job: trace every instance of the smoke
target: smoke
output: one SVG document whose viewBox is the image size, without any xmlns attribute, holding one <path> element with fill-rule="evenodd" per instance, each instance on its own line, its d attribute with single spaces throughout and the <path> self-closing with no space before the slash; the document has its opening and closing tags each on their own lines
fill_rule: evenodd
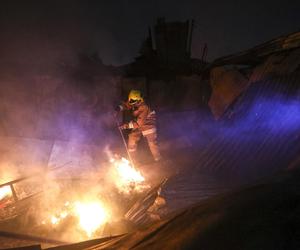
<svg viewBox="0 0 300 250">
<path fill-rule="evenodd" d="M 120 230 L 118 229 L 111 229 L 109 224 L 115 224 L 119 227 L 122 223 L 124 212 L 126 208 L 122 202 L 127 199 L 131 202 L 136 193 L 149 189 L 151 187 L 144 182 L 144 178 L 137 172 L 133 173 L 133 169 L 129 169 L 127 162 L 120 158 L 116 158 L 107 146 L 104 152 L 110 160 L 117 160 L 101 167 L 102 172 L 97 169 L 85 169 L 85 177 L 69 179 L 63 167 L 53 171 L 41 172 L 27 183 L 22 182 L 22 185 L 18 187 L 18 190 L 23 191 L 27 188 L 26 184 L 30 186 L 36 185 L 33 189 L 34 193 L 41 192 L 37 197 L 37 199 L 31 198 L 31 202 L 35 202 L 34 206 L 30 207 L 26 214 L 22 216 L 22 220 L 19 226 L 26 229 L 26 233 L 36 235 L 46 236 L 49 238 L 55 238 L 67 242 L 78 242 L 96 236 L 108 236 L 106 231 L 104 231 L 104 224 L 95 225 L 94 222 L 101 218 L 105 219 L 104 223 L 108 223 L 108 230 Z M 119 189 L 122 183 L 122 193 Z M 136 181 L 136 185 L 132 186 L 134 181 Z M 127 168 L 120 171 L 123 167 Z M 99 206 L 103 207 L 99 210 Z"/>
<path fill-rule="evenodd" d="M 273 133 L 295 132 L 299 129 L 300 121 L 300 117 L 299 100 L 290 100 L 283 96 L 278 96 L 275 98 L 270 99 L 266 98 L 261 98 L 257 99 L 246 117 L 245 121 L 239 126 L 244 127 L 248 130 L 251 129 L 251 126 L 256 125 L 261 129 L 273 131 Z"/>
<path fill-rule="evenodd" d="M 190 158 L 188 163 L 194 170 L 190 170 L 186 167 L 184 171 L 201 171 L 219 175 L 223 178 L 231 177 L 239 181 L 247 181 L 268 175 L 280 169 L 287 168 L 292 161 L 296 158 L 299 153 L 300 147 L 299 143 L 300 119 L 299 99 L 296 95 L 290 96 L 273 91 L 268 90 L 263 93 L 258 91 L 259 95 L 246 94 L 225 114 L 223 118 L 217 121 L 211 118 L 207 113 L 200 110 L 196 110 L 187 112 L 175 112 L 162 114 L 158 117 L 159 127 L 159 137 L 162 145 L 167 152 L 172 152 L 170 157 L 180 159 L 181 154 L 183 158 L 188 152 L 196 152 Z M 172 142 L 170 145 L 166 144 L 168 141 Z M 177 141 L 176 138 L 183 138 Z"/>
<path fill-rule="evenodd" d="M 52 234 L 52 238 L 58 238 L 68 241 L 75 241 L 87 239 L 85 235 L 77 230 L 74 222 L 70 221 L 60 227 L 67 229 L 53 228 L 48 225 L 43 227 L 42 221 L 49 218 L 64 208 L 66 202 L 80 200 L 84 195 L 86 199 L 94 200 L 101 199 L 98 194 L 103 192 L 99 183 L 100 177 L 107 159 L 103 150 L 104 146 L 116 140 L 116 126 L 111 112 L 114 100 L 118 98 L 118 79 L 111 75 L 98 75 L 87 80 L 80 77 L 86 73 L 81 64 L 74 64 L 60 65 L 59 70 L 51 68 L 43 72 L 36 69 L 27 71 L 25 66 L 20 72 L 14 65 L 7 71 L 1 68 L 0 79 L 0 184 L 26 176 L 33 177 L 14 185 L 19 200 L 35 195 L 29 200 L 34 203 L 15 229 L 25 229 L 26 233 L 48 237 L 49 229 L 52 233 L 59 231 L 65 233 L 61 235 Z M 89 183 L 79 184 L 75 179 L 86 179 Z M 64 166 L 60 169 L 48 172 L 51 168 Z"/>
<path fill-rule="evenodd" d="M 85 81 L 81 80 L 74 72 L 82 68 L 78 67 L 69 71 L 57 72 L 50 71 L 45 74 L 34 72 L 28 72 L 21 76 L 12 74 L 0 75 L 0 130 L 1 142 L 0 149 L 3 153 L 0 157 L 1 171 L 7 175 L 11 171 L 16 178 L 15 169 L 21 170 L 21 174 L 30 174 L 32 168 L 60 165 L 66 162 L 53 161 L 59 150 L 72 153 L 73 152 L 79 153 L 77 159 L 85 155 L 80 153 L 80 144 L 92 145 L 100 147 L 110 143 L 114 138 L 116 127 L 112 113 L 114 100 L 118 98 L 118 79 L 108 75 Z M 98 149 L 100 155 L 104 155 L 102 151 Z"/>
<path fill-rule="evenodd" d="M 104 40 L 98 34 L 93 38 L 87 25 L 77 22 L 77 18 L 82 21 L 82 13 L 79 7 L 68 22 L 65 13 L 58 11 L 57 20 L 50 17 L 40 18 L 48 11 L 27 11 L 3 18 L 7 23 L 3 25 L 0 50 L 0 184 L 24 176 L 40 175 L 17 187 L 21 198 L 40 191 L 44 192 L 38 209 L 31 214 L 36 220 L 48 216 L 47 211 L 51 212 L 71 198 L 72 200 L 81 199 L 80 194 L 88 195 L 91 199 L 97 198 L 101 189 L 99 185 L 99 178 L 106 169 L 104 164 L 107 160 L 105 146 L 121 143 L 112 112 L 114 101 L 120 97 L 119 78 L 108 72 L 100 73 L 103 65 L 99 59 L 90 56 L 86 51 L 93 51 L 95 42 L 101 44 L 100 56 L 109 61 L 110 56 L 118 57 L 113 45 L 116 41 L 115 37 L 109 33 Z M 159 137 L 166 141 L 178 138 L 186 138 L 178 143 L 171 143 L 171 148 L 165 148 L 173 154 L 176 146 L 184 141 L 200 151 L 209 147 L 215 138 L 222 138 L 222 146 L 226 147 L 231 141 L 241 146 L 246 140 L 248 148 L 268 137 L 273 138 L 272 144 L 281 143 L 286 138 L 295 138 L 299 136 L 300 120 L 299 100 L 286 98 L 270 92 L 268 96 L 255 99 L 251 105 L 223 123 L 214 121 L 205 113 L 196 109 L 189 112 L 167 112 L 158 115 Z M 75 178 L 86 178 L 90 183 L 80 186 L 76 185 Z M 61 170 L 47 172 L 50 168 L 65 165 Z M 82 52 L 87 55 L 84 60 L 78 55 Z M 161 83 L 155 96 L 161 95 Z M 188 88 L 189 92 L 198 93 L 196 89 Z M 180 92 L 175 90 L 173 97 L 178 97 Z M 183 82 L 181 91 L 188 85 Z M 189 86 L 197 86 L 193 81 Z M 171 102 L 177 98 L 167 100 L 162 100 Z M 186 95 L 187 99 L 191 99 L 191 95 Z M 44 2 L 35 8 L 39 9 Z M 33 12 L 37 15 L 31 18 Z M 210 152 L 214 158 L 215 152 Z M 70 237 L 67 233 L 66 240 Z"/>
<path fill-rule="evenodd" d="M 277 93 L 268 93 L 268 96 L 258 97 L 254 99 L 251 103 L 247 103 L 248 100 L 242 100 L 242 104 L 245 101 L 245 105 L 232 107 L 233 109 L 229 117 L 225 117 L 219 121 L 214 120 L 205 112 L 194 110 L 196 111 L 169 113 L 163 114 L 161 117 L 160 126 L 166 136 L 173 136 L 184 135 L 192 139 L 196 139 L 201 140 L 202 135 L 207 132 L 210 133 L 214 133 L 218 130 L 221 135 L 226 137 L 226 134 L 234 134 L 238 137 L 248 134 L 249 137 L 254 137 L 255 133 L 261 131 L 268 131 L 275 134 L 288 133 L 295 133 L 299 130 L 300 124 L 300 111 L 299 107 L 300 103 L 299 99 L 292 97 L 287 97 Z"/>
</svg>

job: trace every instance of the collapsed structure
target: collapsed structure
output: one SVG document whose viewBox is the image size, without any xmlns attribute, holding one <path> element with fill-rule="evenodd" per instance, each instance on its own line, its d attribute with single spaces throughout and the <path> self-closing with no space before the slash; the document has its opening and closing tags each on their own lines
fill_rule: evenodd
<svg viewBox="0 0 300 250">
<path fill-rule="evenodd" d="M 62 65 L 54 72 L 25 76 L 21 83 L 14 74 L 3 75 L 1 107 L 1 150 L 7 153 L 0 158 L 0 163 L 10 176 L 1 176 L 3 184 L 12 177 L 21 177 L 30 170 L 49 169 L 65 165 L 55 177 L 68 180 L 90 178 L 89 174 L 99 171 L 107 159 L 102 149 L 109 144 L 114 145 L 116 151 L 122 151 L 118 145 L 119 139 L 110 110 L 117 98 L 126 96 L 130 89 L 137 88 L 143 90 L 152 107 L 156 109 L 159 115 L 162 148 L 165 154 L 173 158 L 172 171 L 176 168 L 180 173 L 166 182 L 163 179 L 138 198 L 129 202 L 132 206 L 126 213 L 126 218 L 138 226 L 148 222 L 150 217 L 145 217 L 146 212 L 150 215 L 153 202 L 162 195 L 166 201 L 167 208 L 151 215 L 160 215 L 164 220 L 144 231 L 116 237 L 79 243 L 75 248 L 84 250 L 94 245 L 94 249 L 106 249 L 123 246 L 140 249 L 155 246 L 164 249 L 173 244 L 184 247 L 199 246 L 198 237 L 210 249 L 209 240 L 203 236 L 208 230 L 201 220 L 197 220 L 197 224 L 189 235 L 183 221 L 191 222 L 197 216 L 203 217 L 206 211 L 201 202 L 197 208 L 184 210 L 172 218 L 167 217 L 170 213 L 186 207 L 216 194 L 223 193 L 235 187 L 272 174 L 279 170 L 299 168 L 299 136 L 300 121 L 299 106 L 300 54 L 300 32 L 283 36 L 243 52 L 218 59 L 211 63 L 204 62 L 206 49 L 201 60 L 190 57 L 193 21 L 168 23 L 160 19 L 142 46 L 139 57 L 131 64 L 118 67 L 104 65 L 96 54 L 91 56 L 81 55 L 77 66 Z M 290 185 L 290 200 L 295 199 L 299 193 L 297 186 L 298 171 L 280 182 Z M 296 233 L 290 233 L 291 243 L 289 250 L 297 248 Z M 47 239 L 31 237 L 30 243 L 46 243 Z M 11 232 L 2 236 L 26 239 L 23 234 L 15 235 Z M 211 217 L 207 225 L 215 225 L 216 220 Z M 297 214 L 297 209 L 287 209 L 290 214 Z M 60 243 L 48 239 L 48 244 L 56 245 Z M 277 205 L 282 206 L 285 201 L 279 199 Z M 267 194 L 269 188 L 259 187 Z M 170 239 L 182 234 L 177 241 Z M 274 234 L 270 233 L 270 240 L 278 231 L 274 230 Z M 265 243 L 258 240 L 258 247 Z M 277 185 L 271 181 L 271 189 Z M 68 249 L 74 249 L 75 245 L 70 245 Z M 32 197 L 26 195 L 26 202 Z M 265 206 L 266 213 L 271 211 Z M 282 194 L 279 187 L 276 192 Z"/>
</svg>

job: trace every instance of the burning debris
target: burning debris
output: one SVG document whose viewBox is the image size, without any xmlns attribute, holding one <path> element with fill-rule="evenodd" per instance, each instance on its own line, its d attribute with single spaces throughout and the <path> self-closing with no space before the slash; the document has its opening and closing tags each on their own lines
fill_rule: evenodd
<svg viewBox="0 0 300 250">
<path fill-rule="evenodd" d="M 163 181 L 156 186 L 150 190 L 143 196 L 138 200 L 125 215 L 125 218 L 133 222 L 134 224 L 139 225 L 145 225 L 150 221 L 155 221 L 160 220 L 160 217 L 157 212 L 160 208 L 164 206 L 166 202 L 164 198 L 160 195 L 161 191 L 161 187 L 164 185 L 167 180 L 168 179 L 164 179 Z"/>
<path fill-rule="evenodd" d="M 111 170 L 111 175 L 114 180 L 114 182 L 116 186 L 120 193 L 128 194 L 132 194 L 134 192 L 142 192 L 150 188 L 149 184 L 146 183 L 145 179 L 139 171 L 137 170 L 132 166 L 131 165 L 129 161 L 122 157 L 123 158 L 116 159 L 118 158 L 111 158 L 110 161 L 113 165 L 114 166 Z"/>
<path fill-rule="evenodd" d="M 12 192 L 10 186 L 3 186 L 5 187 L 1 187 L 0 190 L 0 201 L 2 201 L 2 200 L 12 196 Z"/>
<path fill-rule="evenodd" d="M 53 213 L 53 211 L 49 211 L 46 219 L 42 220 L 41 224 L 47 227 L 50 226 L 54 229 L 59 227 L 63 224 L 68 220 L 75 224 L 75 229 L 83 233 L 82 238 L 91 238 L 97 230 L 99 232 L 110 219 L 110 214 L 109 209 L 105 207 L 104 203 L 100 199 L 94 198 L 96 199 L 91 199 L 79 201 L 66 202 L 62 208 Z"/>
<path fill-rule="evenodd" d="M 114 230 L 114 224 L 127 223 L 130 221 L 135 222 L 125 214 L 134 206 L 137 210 L 138 208 L 136 201 L 146 193 L 151 192 L 151 186 L 139 170 L 134 168 L 127 159 L 114 155 L 110 154 L 107 170 L 108 174 L 94 182 L 86 184 L 79 180 L 72 184 L 60 183 L 60 179 L 54 180 L 52 176 L 50 183 L 43 184 L 47 189 L 36 199 L 31 201 L 38 204 L 33 208 L 29 202 L 26 209 L 19 213 L 16 210 L 16 217 L 25 218 L 18 222 L 21 228 L 26 228 L 25 232 L 30 234 L 50 237 L 61 240 L 65 242 L 75 242 L 79 240 L 84 240 L 111 235 Z M 1 201 L 1 207 L 5 205 L 5 200 L 13 196 L 10 186 L 5 186 L 0 189 Z M 157 192 L 152 193 L 153 200 L 146 206 L 150 207 L 154 203 Z M 45 182 L 49 181 L 49 179 L 44 179 Z M 61 190 L 59 193 L 56 189 Z M 27 200 L 30 201 L 30 196 Z"/>
<path fill-rule="evenodd" d="M 91 237 L 93 233 L 107 222 L 109 218 L 107 210 L 105 209 L 103 204 L 99 201 L 92 201 L 90 202 L 85 203 L 77 202 L 75 204 L 75 212 L 78 217 L 79 217 L 79 223 L 82 229 L 86 232 L 88 237 Z"/>
</svg>

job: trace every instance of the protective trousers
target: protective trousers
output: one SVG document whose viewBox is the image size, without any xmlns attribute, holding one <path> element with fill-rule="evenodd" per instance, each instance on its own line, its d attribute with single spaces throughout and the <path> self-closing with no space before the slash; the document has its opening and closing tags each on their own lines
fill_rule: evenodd
<svg viewBox="0 0 300 250">
<path fill-rule="evenodd" d="M 137 130 L 130 133 L 129 132 L 128 143 L 128 150 L 132 159 L 136 164 L 137 154 L 137 145 L 142 135 L 143 135 L 141 131 Z M 159 161 L 161 159 L 161 155 L 159 149 L 157 141 L 157 134 L 155 130 L 154 132 L 143 136 L 146 138 L 150 150 L 155 161 Z"/>
</svg>

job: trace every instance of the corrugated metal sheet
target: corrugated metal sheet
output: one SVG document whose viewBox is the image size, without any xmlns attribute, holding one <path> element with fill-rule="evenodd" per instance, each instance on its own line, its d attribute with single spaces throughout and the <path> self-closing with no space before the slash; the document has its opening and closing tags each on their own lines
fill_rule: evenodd
<svg viewBox="0 0 300 250">
<path fill-rule="evenodd" d="M 113 249 L 299 249 L 299 208 L 296 204 L 299 193 L 299 171 L 294 171 L 276 176 L 272 179 L 266 180 L 264 184 L 260 184 L 242 189 L 193 206 L 179 212 L 167 219 L 153 225 L 134 232 L 87 247 L 83 245 L 77 244 L 78 248 L 49 248 L 52 249 L 84 249 L 88 250 Z M 296 201 L 292 206 L 288 201 Z"/>
<path fill-rule="evenodd" d="M 251 76 L 249 80 L 249 83 L 253 83 L 266 78 L 271 75 L 275 75 L 280 76 L 292 74 L 294 72 L 298 69 L 299 71 L 300 59 L 300 50 L 299 48 L 295 50 L 277 53 L 270 56 L 260 64 L 256 67 L 255 67 Z"/>
<path fill-rule="evenodd" d="M 201 153 L 197 167 L 204 170 L 225 172 L 234 175 L 248 175 L 255 177 L 286 167 L 300 152 L 300 121 L 297 117 L 300 111 L 296 107 L 299 102 L 299 97 L 297 93 L 299 90 L 300 74 L 299 70 L 291 74 L 281 75 L 271 77 L 262 73 L 254 78 L 259 81 L 252 82 L 248 89 L 231 107 L 224 116 L 223 125 L 219 130 L 219 134 Z M 276 110 L 277 105 L 296 105 L 285 110 L 292 112 L 291 114 L 284 114 L 282 110 Z M 274 126 L 265 126 L 266 118 L 268 122 L 275 122 Z M 289 119 L 294 120 L 293 128 L 289 127 Z M 253 114 L 254 105 L 257 113 Z M 268 119 L 271 114 L 274 119 Z M 271 68 L 272 64 L 268 66 Z"/>
<path fill-rule="evenodd" d="M 255 64 L 261 61 L 265 57 L 271 54 L 280 52 L 300 47 L 300 32 L 294 32 L 296 33 L 289 34 L 285 36 L 280 36 L 280 37 L 264 43 L 242 52 L 227 56 L 216 59 L 209 67 L 214 67 L 218 65 L 235 64 Z"/>
</svg>

